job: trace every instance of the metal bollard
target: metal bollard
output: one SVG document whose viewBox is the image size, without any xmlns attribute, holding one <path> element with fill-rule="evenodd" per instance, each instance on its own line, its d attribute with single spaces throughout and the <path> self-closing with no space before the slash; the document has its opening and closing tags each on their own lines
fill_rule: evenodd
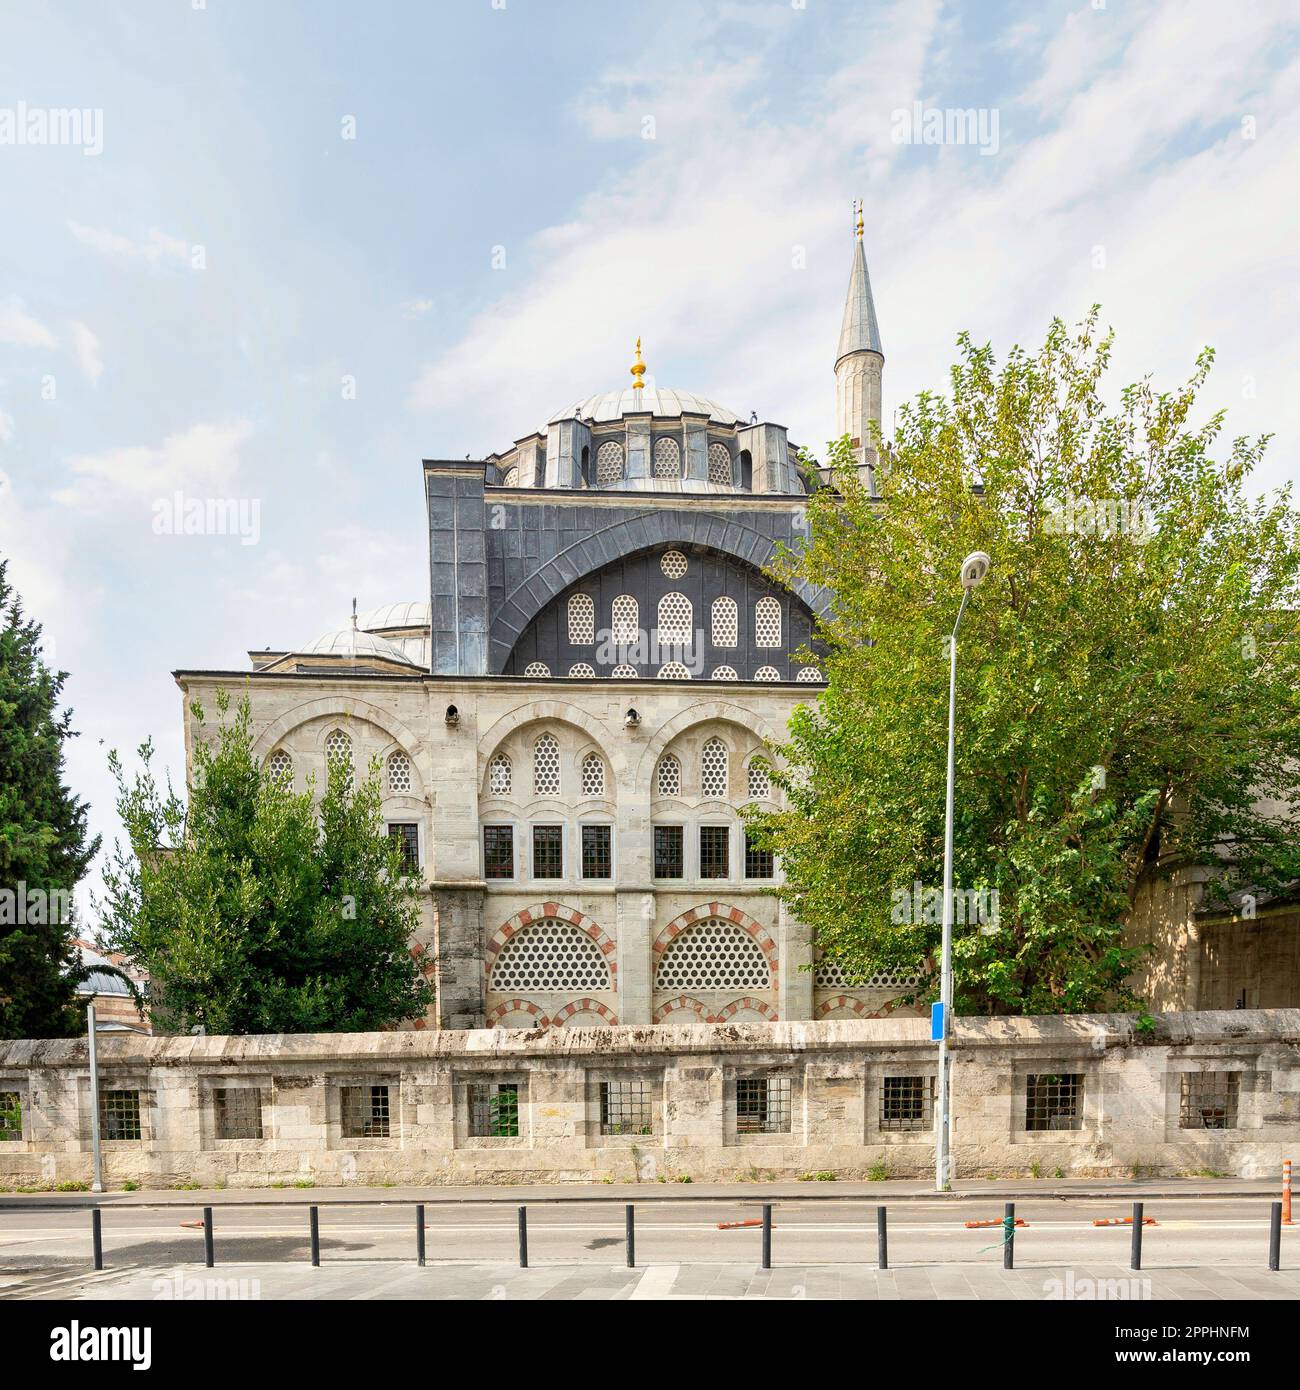
<svg viewBox="0 0 1300 1390">
<path fill-rule="evenodd" d="M 416 1249 L 418 1266 L 423 1268 L 426 1264 L 425 1206 L 421 1204 L 416 1204 Z"/>
<path fill-rule="evenodd" d="M 527 1224 L 526 1207 L 521 1205 L 518 1209 L 518 1226 L 519 1264 L 520 1268 L 528 1268 Z"/>
<path fill-rule="evenodd" d="M 878 1266 L 880 1270 L 888 1270 L 887 1212 L 886 1206 L 880 1204 L 877 1208 L 878 1258 Z"/>
<path fill-rule="evenodd" d="M 1142 1266 L 1142 1253 L 1143 1219 L 1144 1204 L 1136 1201 L 1133 1205 L 1132 1223 L 1131 1254 L 1130 1267 L 1134 1270 L 1140 1270 Z"/>
<path fill-rule="evenodd" d="M 1269 1251 L 1269 1260 L 1268 1267 L 1270 1271 L 1278 1271 L 1280 1267 L 1280 1259 L 1281 1229 L 1283 1218 L 1283 1204 L 1280 1200 L 1271 1204 Z"/>
<path fill-rule="evenodd" d="M 628 1268 L 635 1268 L 635 1242 L 634 1209 L 633 1204 L 626 1204 L 625 1211 L 626 1263 Z"/>
<path fill-rule="evenodd" d="M 315 1204 L 309 1207 L 310 1249 L 311 1266 L 320 1267 L 319 1217 L 319 1209 Z"/>
<path fill-rule="evenodd" d="M 1283 1206 L 1282 1217 L 1283 1224 L 1292 1225 L 1291 1203 L 1292 1191 L 1292 1160 L 1286 1158 L 1283 1162 L 1283 1176 L 1282 1199 Z"/>
<path fill-rule="evenodd" d="M 204 1250 L 206 1267 L 212 1268 L 214 1264 L 213 1220 L 211 1207 L 203 1207 L 203 1214 Z"/>
<path fill-rule="evenodd" d="M 1015 1204 L 1010 1202 L 1005 1204 L 1003 1223 L 1004 1232 L 1003 1255 L 1003 1268 L 1009 1270 L 1014 1268 L 1015 1210 Z"/>
<path fill-rule="evenodd" d="M 770 1204 L 764 1204 L 762 1208 L 762 1256 L 761 1267 L 765 1270 L 771 1270 L 771 1216 L 772 1208 Z"/>
<path fill-rule="evenodd" d="M 93 1268 L 97 1271 L 103 1270 L 102 1225 L 102 1215 L 100 1210 L 97 1206 L 92 1209 L 92 1232 Z"/>
</svg>

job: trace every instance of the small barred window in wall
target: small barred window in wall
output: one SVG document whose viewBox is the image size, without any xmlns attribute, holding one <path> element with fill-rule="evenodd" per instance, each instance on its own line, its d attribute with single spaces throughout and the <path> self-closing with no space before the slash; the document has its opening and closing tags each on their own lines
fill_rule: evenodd
<svg viewBox="0 0 1300 1390">
<path fill-rule="evenodd" d="M 659 600 L 657 614 L 658 639 L 661 644 L 674 645 L 686 645 L 692 641 L 693 611 L 691 602 L 684 594 L 675 591 L 664 595 Z"/>
<path fill-rule="evenodd" d="M 778 599 L 766 597 L 759 600 L 755 607 L 755 645 L 761 648 L 775 648 L 781 645 L 781 607 Z"/>
<path fill-rule="evenodd" d="M 1240 1082 L 1240 1072 L 1207 1071 L 1184 1074 L 1181 1079 L 1180 1114 L 1179 1126 L 1183 1129 L 1237 1129 Z"/>
<path fill-rule="evenodd" d="M 733 598 L 724 596 L 714 599 L 712 606 L 712 642 L 715 647 L 734 648 L 738 643 L 738 606 Z"/>
<path fill-rule="evenodd" d="M 771 798 L 771 782 L 768 763 L 761 759 L 755 759 L 749 765 L 747 772 L 747 795 L 750 800 L 765 800 Z"/>
<path fill-rule="evenodd" d="M 109 1090 L 100 1092 L 100 1111 L 101 1135 L 104 1140 L 140 1140 L 142 1136 L 139 1092 L 135 1090 Z"/>
<path fill-rule="evenodd" d="M 684 875 L 684 826 L 655 826 L 653 832 L 654 865 L 653 876 L 658 879 L 681 879 Z"/>
<path fill-rule="evenodd" d="M 527 665 L 524 672 L 525 677 L 550 677 L 550 672 L 549 668 L 545 663 L 539 662 L 534 662 Z"/>
<path fill-rule="evenodd" d="M 610 879 L 612 871 L 612 826 L 602 825 L 581 825 L 581 874 L 584 879 Z"/>
<path fill-rule="evenodd" d="M 933 1129 L 933 1106 L 935 1077 L 926 1075 L 900 1075 L 881 1078 L 879 1126 L 882 1131 L 926 1131 Z"/>
<path fill-rule="evenodd" d="M 664 755 L 659 762 L 656 775 L 656 794 L 660 797 L 678 797 L 681 791 L 681 775 L 680 764 L 674 755 Z"/>
<path fill-rule="evenodd" d="M 504 945 L 492 969 L 488 987 L 493 992 L 528 993 L 567 991 L 607 990 L 612 987 L 608 960 L 598 944 L 580 927 L 548 918 L 520 929 Z"/>
<path fill-rule="evenodd" d="M 711 483 L 719 485 L 731 485 L 733 480 L 732 471 L 732 458 L 729 450 L 725 444 L 715 442 L 708 447 L 708 479 Z"/>
<path fill-rule="evenodd" d="M 658 478 L 679 478 L 681 474 L 681 456 L 680 447 L 675 439 L 668 437 L 661 437 L 655 442 L 653 460 L 653 477 Z"/>
<path fill-rule="evenodd" d="M 677 550 L 669 550 L 661 557 L 660 568 L 664 576 L 671 580 L 678 580 L 687 573 L 688 563 L 685 555 Z"/>
<path fill-rule="evenodd" d="M 767 665 L 759 668 L 755 673 L 754 679 L 758 681 L 778 681 L 781 679 L 780 672 L 773 666 Z"/>
<path fill-rule="evenodd" d="M 1046 1074 L 1030 1074 L 1026 1079 L 1025 1130 L 1030 1131 L 1076 1130 L 1082 1127 L 1082 1110 L 1083 1078 L 1080 1073 Z"/>
<path fill-rule="evenodd" d="M 653 1133 L 654 1119 L 654 1096 L 650 1081 L 638 1077 L 600 1082 L 600 1133 L 607 1135 L 649 1135 Z"/>
<path fill-rule="evenodd" d="M 714 680 L 736 681 L 738 679 L 736 671 L 730 666 L 723 665 L 715 668 L 710 676 Z"/>
<path fill-rule="evenodd" d="M 598 485 L 610 485 L 623 479 L 623 446 L 616 441 L 610 440 L 600 445 L 596 457 L 596 480 Z"/>
<path fill-rule="evenodd" d="M 394 794 L 412 792 L 412 771 L 409 757 L 405 752 L 396 751 L 388 758 L 388 777 L 389 791 Z"/>
<path fill-rule="evenodd" d="M 539 879 L 559 879 L 564 877 L 563 852 L 564 827 L 560 825 L 536 825 L 532 827 L 533 849 L 533 877 Z"/>
<path fill-rule="evenodd" d="M 508 825 L 488 825 L 483 828 L 485 878 L 492 880 L 507 880 L 514 878 L 514 852 L 513 827 Z"/>
<path fill-rule="evenodd" d="M 259 1140 L 263 1138 L 262 1107 L 262 1089 L 254 1087 L 216 1088 L 212 1091 L 215 1126 L 215 1137 L 220 1140 Z"/>
<path fill-rule="evenodd" d="M 729 755 L 725 745 L 719 738 L 711 738 L 705 743 L 701 756 L 701 793 L 704 798 L 725 799 L 728 793 Z"/>
<path fill-rule="evenodd" d="M 593 667 L 587 663 L 575 663 L 569 670 L 568 674 L 569 678 L 581 678 L 590 679 L 595 677 L 596 673 Z"/>
<path fill-rule="evenodd" d="M 597 753 L 591 752 L 583 760 L 581 770 L 581 783 L 583 795 L 589 798 L 599 798 L 605 795 L 606 780 L 604 759 Z"/>
<path fill-rule="evenodd" d="M 325 748 L 327 766 L 332 769 L 337 768 L 346 776 L 351 778 L 353 770 L 353 755 L 351 738 L 344 731 L 335 729 L 326 737 Z"/>
<path fill-rule="evenodd" d="M 705 825 L 699 828 L 700 857 L 699 862 L 699 876 L 703 879 L 725 879 L 730 877 L 729 856 L 730 830 L 729 826 Z"/>
<path fill-rule="evenodd" d="M 757 941 L 737 923 L 712 918 L 685 928 L 665 949 L 656 972 L 654 989 L 675 991 L 698 990 L 738 991 L 743 990 L 770 990 L 771 980 L 767 959 Z"/>
<path fill-rule="evenodd" d="M 687 680 L 691 679 L 689 669 L 681 662 L 668 662 L 663 665 L 657 674 L 660 680 Z"/>
<path fill-rule="evenodd" d="M 489 765 L 488 781 L 490 794 L 494 796 L 509 796 L 512 789 L 512 765 L 510 757 L 502 752 L 494 756 Z"/>
<path fill-rule="evenodd" d="M 792 1083 L 789 1076 L 775 1076 L 767 1078 L 739 1078 L 736 1082 L 736 1120 L 738 1133 L 785 1133 L 790 1131 Z"/>
<path fill-rule="evenodd" d="M 571 645 L 591 645 L 595 639 L 595 617 L 594 600 L 589 594 L 579 593 L 571 596 L 568 601 L 568 638 Z"/>
<path fill-rule="evenodd" d="M 420 868 L 418 824 L 409 822 L 394 822 L 388 824 L 388 837 L 400 856 L 404 873 L 416 874 Z"/>
<path fill-rule="evenodd" d="M 23 1134 L 21 1095 L 18 1091 L 0 1091 L 0 1141 L 21 1141 Z"/>
<path fill-rule="evenodd" d="M 539 737 L 534 746 L 534 795 L 539 796 L 558 796 L 560 792 L 560 775 L 559 746 L 556 738 L 548 733 Z"/>
<path fill-rule="evenodd" d="M 520 1088 L 517 1082 L 481 1082 L 467 1084 L 467 1099 L 470 1137 L 489 1138 L 518 1138 L 520 1133 L 519 1124 Z"/>
<path fill-rule="evenodd" d="M 636 678 L 637 672 L 635 667 L 625 663 L 621 663 L 613 668 L 610 674 L 612 679 L 632 678 Z"/>
<path fill-rule="evenodd" d="M 819 668 L 812 666 L 807 666 L 799 669 L 797 673 L 796 680 L 801 683 L 807 683 L 820 682 L 824 679 L 822 673 Z"/>
<path fill-rule="evenodd" d="M 346 1138 L 391 1138 L 391 1088 L 385 1084 L 344 1086 L 340 1088 L 341 1137 Z"/>
<path fill-rule="evenodd" d="M 611 637 L 615 645 L 623 646 L 637 642 L 639 638 L 639 605 L 637 599 L 630 595 L 620 595 L 614 598 L 611 609 Z"/>
<path fill-rule="evenodd" d="M 751 833 L 746 829 L 744 837 L 745 871 L 745 879 L 772 879 L 775 875 L 774 851 L 760 846 Z"/>
<path fill-rule="evenodd" d="M 277 749 L 271 755 L 266 765 L 269 778 L 274 782 L 282 786 L 288 786 L 292 784 L 293 770 L 292 760 L 288 752 L 283 749 Z"/>
</svg>

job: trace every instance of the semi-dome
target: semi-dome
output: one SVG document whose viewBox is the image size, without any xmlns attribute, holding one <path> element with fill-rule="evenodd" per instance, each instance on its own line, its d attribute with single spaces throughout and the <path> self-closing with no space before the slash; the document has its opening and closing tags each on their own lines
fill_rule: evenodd
<svg viewBox="0 0 1300 1390">
<path fill-rule="evenodd" d="M 591 396 L 554 415 L 548 423 L 552 424 L 575 418 L 590 424 L 611 422 L 629 414 L 649 413 L 657 417 L 673 418 L 687 414 L 704 415 L 717 424 L 731 427 L 740 419 L 735 413 L 714 401 L 693 393 L 664 387 L 634 387 L 630 386 Z"/>
</svg>

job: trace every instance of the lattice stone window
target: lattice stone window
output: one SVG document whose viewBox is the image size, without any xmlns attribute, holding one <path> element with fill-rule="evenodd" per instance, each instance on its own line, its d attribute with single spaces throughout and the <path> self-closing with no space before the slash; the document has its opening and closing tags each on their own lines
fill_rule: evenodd
<svg viewBox="0 0 1300 1390">
<path fill-rule="evenodd" d="M 571 678 L 580 678 L 591 679 L 595 677 L 596 673 L 593 667 L 587 663 L 576 663 L 569 668 L 568 676 Z"/>
<path fill-rule="evenodd" d="M 1025 1130 L 1030 1131 L 1051 1131 L 1074 1130 L 1081 1128 L 1082 1118 L 1083 1076 L 1077 1073 L 1070 1074 L 1045 1073 L 1028 1075 L 1026 1079 L 1026 1111 Z"/>
<path fill-rule="evenodd" d="M 712 483 L 720 485 L 731 485 L 733 478 L 732 459 L 730 451 L 725 444 L 715 442 L 708 447 L 708 480 Z"/>
<path fill-rule="evenodd" d="M 327 736 L 325 744 L 327 766 L 332 769 L 337 768 L 346 776 L 350 778 L 353 773 L 353 755 L 352 740 L 346 732 L 336 729 Z"/>
<path fill-rule="evenodd" d="M 1238 1122 L 1240 1075 L 1237 1071 L 1184 1073 L 1181 1079 L 1180 1114 L 1180 1129 L 1236 1129 Z"/>
<path fill-rule="evenodd" d="M 678 580 L 687 573 L 688 563 L 685 555 L 677 550 L 669 550 L 661 557 L 660 568 L 664 576 L 671 580 Z"/>
<path fill-rule="evenodd" d="M 485 1138 L 518 1138 L 520 1134 L 520 1088 L 518 1082 L 475 1082 L 467 1085 L 467 1097 L 470 1137 Z"/>
<path fill-rule="evenodd" d="M 656 795 L 660 797 L 679 797 L 681 792 L 681 770 L 679 761 L 675 756 L 668 754 L 660 758 L 656 772 Z"/>
<path fill-rule="evenodd" d="M 677 645 L 690 643 L 693 633 L 693 610 L 691 602 L 684 594 L 675 591 L 664 595 L 659 601 L 657 613 L 658 639 L 660 643 Z"/>
<path fill-rule="evenodd" d="M 636 668 L 629 664 L 621 663 L 614 667 L 610 674 L 612 679 L 632 678 L 636 678 L 637 674 Z"/>
<path fill-rule="evenodd" d="M 604 1135 L 649 1135 L 653 1133 L 654 1121 L 654 1094 L 651 1082 L 644 1079 L 621 1079 L 601 1082 L 599 1086 L 600 1110 L 600 1132 Z"/>
<path fill-rule="evenodd" d="M 711 677 L 714 680 L 731 681 L 736 681 L 738 678 L 736 671 L 732 667 L 725 665 L 714 668 Z"/>
<path fill-rule="evenodd" d="M 637 599 L 630 595 L 619 595 L 614 598 L 611 608 L 611 636 L 614 644 L 624 646 L 638 641 L 640 632 L 639 623 L 639 604 Z"/>
<path fill-rule="evenodd" d="M 584 757 L 581 767 L 581 783 L 583 795 L 590 798 L 597 798 L 605 796 L 606 778 L 605 762 L 599 753 L 591 752 Z"/>
<path fill-rule="evenodd" d="M 712 918 L 689 926 L 670 942 L 662 955 L 655 979 L 655 989 L 681 991 L 693 989 L 737 991 L 770 989 L 771 978 L 767 959 L 757 941 L 737 923 Z"/>
<path fill-rule="evenodd" d="M 293 765 L 291 755 L 284 749 L 277 749 L 272 753 L 267 761 L 266 768 L 269 779 L 273 782 L 283 787 L 287 787 L 292 784 L 293 772 Z"/>
<path fill-rule="evenodd" d="M 367 1084 L 363 1085 L 344 1085 L 340 1089 L 341 1134 L 343 1138 L 391 1138 L 391 1087 L 387 1084 Z"/>
<path fill-rule="evenodd" d="M 410 760 L 406 752 L 398 751 L 390 755 L 387 766 L 389 791 L 395 794 L 412 792 L 412 769 Z"/>
<path fill-rule="evenodd" d="M 766 597 L 759 600 L 755 606 L 755 646 L 762 648 L 775 648 L 781 645 L 782 618 L 780 601 L 772 597 Z"/>
<path fill-rule="evenodd" d="M 263 1097 L 261 1088 L 253 1087 L 217 1088 L 212 1091 L 215 1123 L 215 1137 L 220 1140 L 260 1140 L 264 1137 L 262 1111 Z"/>
<path fill-rule="evenodd" d="M 755 673 L 755 681 L 779 681 L 781 678 L 780 673 L 774 666 L 766 665 L 759 668 Z"/>
<path fill-rule="evenodd" d="M 792 1079 L 786 1075 L 760 1078 L 738 1078 L 735 1083 L 737 1133 L 785 1133 L 791 1130 Z"/>
<path fill-rule="evenodd" d="M 656 440 L 653 453 L 653 477 L 658 478 L 681 478 L 681 452 L 679 444 L 674 438 L 664 436 Z"/>
<path fill-rule="evenodd" d="M 22 1111 L 21 1095 L 16 1091 L 0 1091 L 0 1142 L 9 1141 L 21 1141 L 23 1136 Z"/>
<path fill-rule="evenodd" d="M 712 642 L 715 647 L 732 648 L 738 646 L 738 605 L 733 598 L 722 596 L 713 601 L 711 611 Z"/>
<path fill-rule="evenodd" d="M 534 794 L 538 796 L 558 796 L 560 792 L 560 766 L 558 741 L 553 734 L 546 733 L 539 737 L 534 746 L 533 762 L 534 766 Z"/>
<path fill-rule="evenodd" d="M 622 480 L 624 468 L 624 457 L 622 445 L 616 441 L 610 440 L 600 445 L 596 457 L 596 480 L 598 485 L 608 485 Z"/>
<path fill-rule="evenodd" d="M 903 970 L 889 969 L 879 969 L 864 978 L 838 957 L 822 956 L 816 963 L 814 971 L 814 987 L 821 989 L 861 988 L 906 990 L 915 987 L 919 982 L 919 978 Z"/>
<path fill-rule="evenodd" d="M 612 986 L 608 961 L 597 943 L 579 927 L 549 918 L 519 929 L 504 945 L 491 972 L 490 989 L 497 992 L 539 992 L 609 990 Z"/>
<path fill-rule="evenodd" d="M 747 769 L 747 795 L 750 800 L 763 800 L 770 799 L 772 791 L 770 768 L 764 759 L 753 759 Z"/>
<path fill-rule="evenodd" d="M 502 479 L 501 486 L 506 487 L 513 487 L 517 486 L 519 476 L 517 467 L 512 467 L 505 472 Z"/>
<path fill-rule="evenodd" d="M 499 753 L 492 758 L 489 765 L 488 778 L 489 793 L 494 796 L 510 796 L 512 789 L 512 761 L 506 753 Z"/>
<path fill-rule="evenodd" d="M 821 682 L 824 678 L 820 669 L 814 666 L 806 666 L 799 669 L 796 676 L 796 681 L 800 683 L 810 683 Z"/>
<path fill-rule="evenodd" d="M 879 1126 L 882 1131 L 925 1131 L 933 1128 L 933 1103 L 935 1078 L 931 1076 L 908 1075 L 904 1076 L 889 1076 L 882 1078 L 880 1095 Z"/>
<path fill-rule="evenodd" d="M 101 1135 L 104 1140 L 140 1140 L 142 1136 L 141 1125 L 140 1094 L 138 1090 L 109 1090 L 100 1092 L 100 1117 Z"/>
<path fill-rule="evenodd" d="M 691 678 L 689 670 L 682 662 L 667 662 L 662 666 L 657 674 L 657 678 L 661 680 L 687 680 Z"/>
<path fill-rule="evenodd" d="M 708 739 L 704 745 L 701 756 L 701 793 L 704 798 L 725 799 L 728 794 L 729 768 L 729 756 L 727 746 L 717 737 Z"/>
<path fill-rule="evenodd" d="M 568 641 L 573 645 L 591 645 L 595 639 L 595 608 L 592 596 L 585 593 L 576 593 L 569 598 L 567 608 Z"/>
<path fill-rule="evenodd" d="M 546 663 L 538 662 L 528 663 L 523 674 L 527 677 L 549 677 L 551 673 L 549 668 Z"/>
</svg>

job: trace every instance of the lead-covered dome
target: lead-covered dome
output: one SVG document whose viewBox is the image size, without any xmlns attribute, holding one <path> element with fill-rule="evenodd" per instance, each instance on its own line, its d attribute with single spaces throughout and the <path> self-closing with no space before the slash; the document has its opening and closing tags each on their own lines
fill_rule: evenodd
<svg viewBox="0 0 1300 1390">
<path fill-rule="evenodd" d="M 655 417 L 674 418 L 689 414 L 705 416 L 714 423 L 729 427 L 736 425 L 740 417 L 717 402 L 693 393 L 664 387 L 643 386 L 617 389 L 591 396 L 552 416 L 548 423 L 554 424 L 564 420 L 577 419 L 588 424 L 610 423 L 629 414 L 650 414 Z"/>
</svg>

